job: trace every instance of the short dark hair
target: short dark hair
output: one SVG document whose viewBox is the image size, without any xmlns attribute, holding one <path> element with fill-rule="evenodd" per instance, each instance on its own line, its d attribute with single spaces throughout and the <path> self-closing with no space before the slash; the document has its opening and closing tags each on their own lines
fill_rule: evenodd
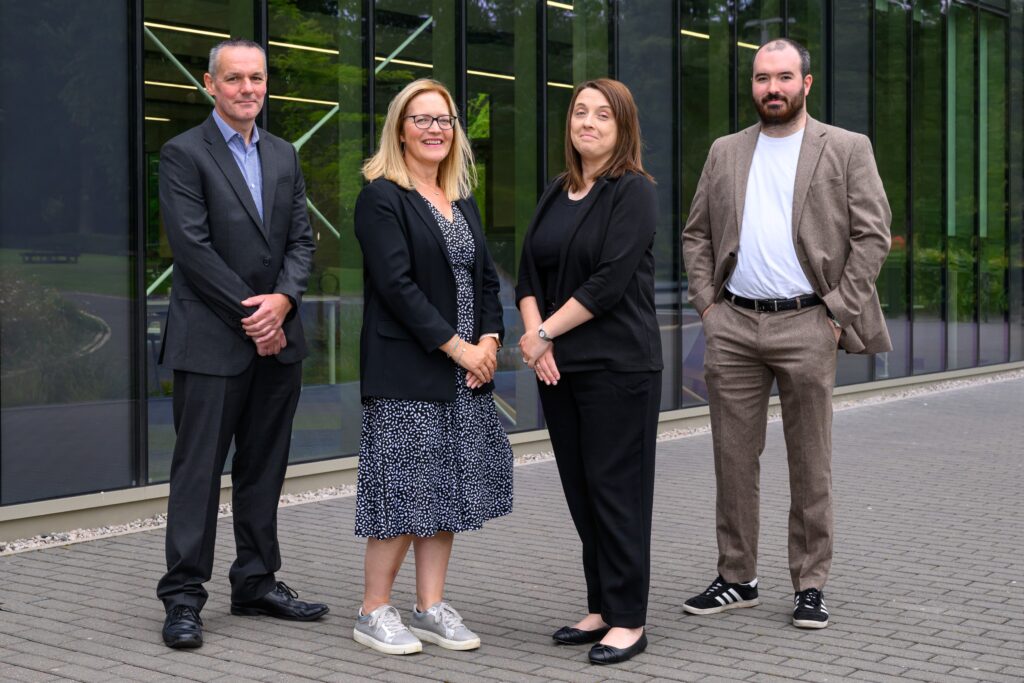
<svg viewBox="0 0 1024 683">
<path fill-rule="evenodd" d="M 212 47 L 209 54 L 208 67 L 208 73 L 215 78 L 219 55 L 221 50 L 228 47 L 237 47 L 254 48 L 259 50 L 263 53 L 265 70 L 267 66 L 266 52 L 260 44 L 248 39 L 240 38 L 232 38 L 220 42 Z"/>
<path fill-rule="evenodd" d="M 810 74 L 811 64 L 811 59 L 809 51 L 800 43 L 790 38 L 783 37 L 770 40 L 759 47 L 755 53 L 753 59 L 755 60 L 760 51 L 767 48 L 769 50 L 782 49 L 787 45 L 795 49 L 799 55 L 801 68 L 801 77 L 803 78 Z"/>
</svg>

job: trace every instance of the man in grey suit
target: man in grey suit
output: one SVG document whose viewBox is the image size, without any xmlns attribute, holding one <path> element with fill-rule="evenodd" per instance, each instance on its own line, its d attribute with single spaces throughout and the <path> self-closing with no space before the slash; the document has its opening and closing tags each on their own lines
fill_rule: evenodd
<svg viewBox="0 0 1024 683">
<path fill-rule="evenodd" d="M 804 628 L 825 628 L 829 617 L 822 593 L 831 565 L 833 538 L 831 479 L 831 397 L 835 379 L 837 345 L 852 353 L 876 353 L 892 349 L 874 284 L 889 248 L 890 211 L 868 138 L 809 118 L 804 102 L 812 83 L 809 52 L 793 40 L 783 39 L 767 42 L 754 57 L 752 90 L 761 123 L 713 142 L 681 237 L 691 304 L 700 312 L 706 339 L 705 361 L 717 486 L 716 515 L 719 575 L 704 592 L 686 601 L 684 611 L 698 615 L 757 605 L 757 550 L 759 526 L 759 457 L 764 447 L 769 394 L 774 379 L 778 384 L 790 476 L 789 567 L 794 590 L 793 625 Z"/>
<path fill-rule="evenodd" d="M 327 605 L 299 601 L 295 592 L 274 577 L 281 564 L 276 528 L 276 511 L 288 459 L 292 422 L 301 387 L 301 361 L 307 354 L 299 312 L 315 248 L 306 208 L 304 180 L 292 145 L 254 126 L 266 96 L 267 68 L 263 48 L 248 40 L 228 40 L 212 49 L 205 84 L 216 105 L 210 117 L 202 124 L 170 140 L 161 150 L 159 194 L 163 221 L 175 259 L 170 304 L 161 361 L 174 370 L 173 406 L 176 440 L 171 470 L 166 539 L 167 570 L 156 590 L 167 612 L 162 634 L 165 644 L 176 649 L 202 646 L 202 624 L 199 614 L 208 596 L 202 584 L 211 578 L 221 476 L 230 444 L 236 443 L 232 469 L 233 522 L 237 556 L 230 570 L 232 614 L 265 615 L 294 620 L 315 620 L 328 611 Z"/>
</svg>

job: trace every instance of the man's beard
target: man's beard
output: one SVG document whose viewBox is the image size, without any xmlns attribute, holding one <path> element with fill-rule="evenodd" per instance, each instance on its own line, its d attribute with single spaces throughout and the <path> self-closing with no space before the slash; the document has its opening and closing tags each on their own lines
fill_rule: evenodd
<svg viewBox="0 0 1024 683">
<path fill-rule="evenodd" d="M 785 125 L 796 119 L 804 109 L 805 97 L 802 88 L 794 98 L 790 100 L 781 95 L 771 97 L 767 96 L 760 101 L 754 101 L 757 111 L 763 125 L 771 127 Z M 772 110 L 766 106 L 772 102 L 783 102 L 784 108 Z"/>
</svg>

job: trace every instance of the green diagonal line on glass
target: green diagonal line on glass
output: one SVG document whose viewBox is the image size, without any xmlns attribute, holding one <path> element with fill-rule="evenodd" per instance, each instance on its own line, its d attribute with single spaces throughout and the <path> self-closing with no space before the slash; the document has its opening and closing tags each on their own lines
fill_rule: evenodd
<svg viewBox="0 0 1024 683">
<path fill-rule="evenodd" d="M 191 74 L 171 52 L 152 32 L 148 27 L 143 26 L 144 32 L 171 63 L 198 89 L 211 105 L 214 105 L 214 100 L 205 89 Z"/>
<path fill-rule="evenodd" d="M 386 58 L 375 68 L 375 73 L 379 73 L 384 68 L 394 59 L 420 34 L 433 23 L 433 19 L 431 15 L 404 41 Z M 332 109 L 325 114 L 313 127 L 298 139 L 292 143 L 296 150 L 301 150 L 302 146 L 333 116 L 340 110 L 340 105 L 335 105 Z"/>
<path fill-rule="evenodd" d="M 433 23 L 433 17 L 429 16 L 418 28 L 375 68 L 375 73 L 379 73 L 383 69 L 394 59 L 417 37 L 428 27 Z"/>
<path fill-rule="evenodd" d="M 292 143 L 297 152 L 301 150 L 302 146 L 332 117 L 337 114 L 340 109 L 339 105 L 336 105 L 320 119 L 317 123 L 298 139 Z"/>
<path fill-rule="evenodd" d="M 307 206 L 312 213 L 324 223 L 329 230 L 333 233 L 336 238 L 340 239 L 340 234 L 336 228 L 331 224 L 307 197 Z"/>
<path fill-rule="evenodd" d="M 151 295 L 171 274 L 173 270 L 173 265 L 167 268 L 156 280 L 147 287 L 146 292 L 147 297 Z"/>
<path fill-rule="evenodd" d="M 214 104 L 213 98 L 174 55 L 153 33 L 150 28 L 142 26 L 144 33 L 184 77 L 200 91 L 210 104 Z M 337 239 L 341 240 L 341 233 L 313 203 L 307 196 L 306 205 L 311 213 L 324 223 Z M 299 138 L 296 145 L 296 151 L 322 126 L 333 116 L 338 113 L 338 105 L 325 117 L 317 122 L 306 134 Z M 174 269 L 173 262 L 145 290 L 145 295 L 150 296 L 167 280 Z M 407 45 L 412 41 L 407 41 L 401 45 Z M 417 34 L 425 28 L 421 27 Z"/>
</svg>

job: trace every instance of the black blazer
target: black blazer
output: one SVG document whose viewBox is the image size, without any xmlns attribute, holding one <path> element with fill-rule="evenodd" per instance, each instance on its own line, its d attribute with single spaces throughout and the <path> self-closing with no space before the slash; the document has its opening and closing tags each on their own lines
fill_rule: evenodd
<svg viewBox="0 0 1024 683">
<path fill-rule="evenodd" d="M 588 202 L 582 206 L 569 238 L 561 247 L 556 292 L 544 292 L 531 249 L 532 235 L 548 207 L 562 190 L 562 178 L 557 178 L 544 191 L 524 241 L 516 295 L 517 303 L 526 296 L 536 296 L 542 315 L 545 299 L 554 302 L 556 311 L 572 297 L 594 314 L 595 318 L 556 338 L 554 345 L 555 360 L 561 372 L 603 369 L 624 372 L 657 371 L 663 367 L 659 329 L 655 312 L 653 243 L 657 218 L 656 189 L 652 181 L 638 174 L 628 173 L 619 178 L 598 178 L 591 190 Z"/>
<path fill-rule="evenodd" d="M 160 149 L 159 192 L 162 219 L 174 257 L 171 294 L 160 360 L 173 369 L 219 376 L 234 376 L 244 371 L 256 356 L 256 347 L 241 327 L 241 320 L 257 309 L 242 306 L 240 302 L 256 294 L 283 293 L 295 302 L 283 326 L 288 345 L 274 358 L 285 364 L 298 362 L 308 354 L 298 309 L 307 286 L 315 245 L 306 207 L 305 185 L 294 146 L 260 128 L 258 141 L 263 185 L 263 217 L 262 221 L 244 179 L 212 115 L 205 122 L 171 139 Z"/>
<path fill-rule="evenodd" d="M 421 196 L 388 180 L 379 179 L 362 188 L 355 207 L 355 232 L 363 252 L 364 286 L 363 324 L 360 343 L 362 396 L 434 401 L 455 401 L 453 362 L 438 348 L 456 334 L 457 315 L 456 284 L 444 239 L 437 222 Z M 476 258 L 473 270 L 474 308 L 473 344 L 485 333 L 503 334 L 502 307 L 498 296 L 500 284 L 484 238 L 479 210 L 473 197 L 456 201 L 469 226 L 474 239 Z M 493 382 L 476 390 L 477 394 L 493 390 Z"/>
</svg>

